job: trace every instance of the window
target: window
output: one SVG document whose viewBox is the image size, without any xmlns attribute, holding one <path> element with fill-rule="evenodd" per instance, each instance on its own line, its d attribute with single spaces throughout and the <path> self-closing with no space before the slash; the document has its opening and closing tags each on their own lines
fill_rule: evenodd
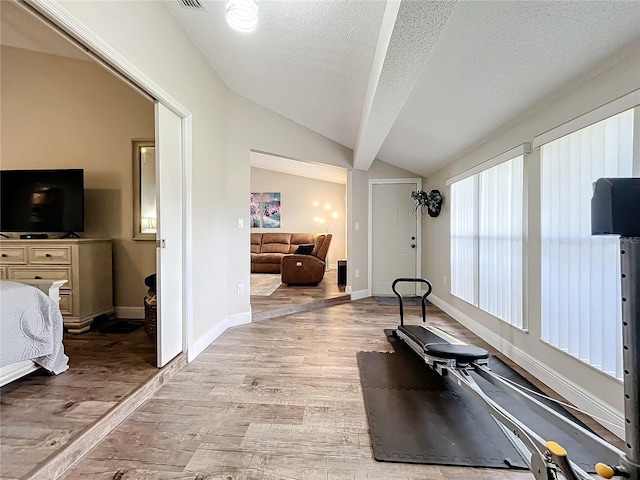
<svg viewBox="0 0 640 480">
<path fill-rule="evenodd" d="M 552 345 L 617 378 L 622 379 L 620 266 L 618 236 L 591 236 L 591 208 L 592 184 L 600 177 L 631 177 L 633 170 L 633 113 L 632 109 L 545 144 L 541 148 L 542 176 L 541 196 L 542 278 L 542 339 Z"/>
<path fill-rule="evenodd" d="M 523 216 L 523 155 L 519 155 L 466 178 L 451 184 L 451 293 L 489 313 L 519 328 L 523 328 L 522 280 Z"/>
</svg>

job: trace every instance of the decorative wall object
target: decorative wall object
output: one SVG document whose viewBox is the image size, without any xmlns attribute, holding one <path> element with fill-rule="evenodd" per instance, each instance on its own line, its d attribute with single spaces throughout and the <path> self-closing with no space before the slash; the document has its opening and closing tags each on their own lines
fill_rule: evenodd
<svg viewBox="0 0 640 480">
<path fill-rule="evenodd" d="M 281 228 L 280 203 L 281 193 L 277 192 L 262 193 L 262 228 Z"/>
<path fill-rule="evenodd" d="M 251 193 L 250 214 L 250 228 L 259 228 L 261 225 L 261 211 L 260 207 L 261 201 L 261 193 Z"/>
<path fill-rule="evenodd" d="M 436 217 L 440 214 L 443 198 L 439 190 L 432 189 L 426 192 L 422 190 L 411 192 L 411 198 L 415 200 L 414 212 L 417 214 L 419 210 L 422 215 L 426 212 L 432 217 Z"/>
</svg>

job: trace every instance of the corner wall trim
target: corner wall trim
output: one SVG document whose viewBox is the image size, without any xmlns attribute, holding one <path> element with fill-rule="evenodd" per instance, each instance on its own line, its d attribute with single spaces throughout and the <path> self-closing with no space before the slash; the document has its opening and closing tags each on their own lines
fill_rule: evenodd
<svg viewBox="0 0 640 480">
<path fill-rule="evenodd" d="M 222 334 L 226 330 L 227 326 L 227 320 L 225 319 L 207 332 L 201 337 L 193 342 L 193 349 L 187 352 L 187 359 L 189 363 L 191 362 Z"/>
<path fill-rule="evenodd" d="M 227 320 L 227 328 L 248 324 L 252 322 L 252 313 L 251 311 L 245 312 L 229 316 Z"/>
<path fill-rule="evenodd" d="M 371 291 L 367 289 L 365 290 L 361 290 L 353 292 L 351 292 L 351 299 L 352 301 L 361 299 L 366 298 L 371 296 Z"/>
<path fill-rule="evenodd" d="M 233 315 L 224 319 L 218 324 L 208 331 L 201 337 L 194 341 L 192 349 L 187 352 L 187 362 L 191 362 L 229 328 L 246 324 L 251 323 L 251 311 Z"/>
<path fill-rule="evenodd" d="M 625 433 L 624 416 L 622 412 L 596 398 L 589 396 L 579 387 L 571 381 L 550 367 L 506 340 L 438 297 L 432 294 L 428 298 L 435 305 L 495 348 L 577 407 L 596 417 L 601 418 L 614 425 L 604 424 L 601 425 L 620 438 L 624 439 Z"/>
</svg>

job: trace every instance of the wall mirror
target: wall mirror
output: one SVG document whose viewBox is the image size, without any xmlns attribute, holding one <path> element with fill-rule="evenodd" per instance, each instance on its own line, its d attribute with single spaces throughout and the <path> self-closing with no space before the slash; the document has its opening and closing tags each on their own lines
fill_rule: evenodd
<svg viewBox="0 0 640 480">
<path fill-rule="evenodd" d="M 155 141 L 147 140 L 132 140 L 133 165 L 133 240 L 155 240 L 157 231 L 156 181 L 156 168 Z"/>
</svg>

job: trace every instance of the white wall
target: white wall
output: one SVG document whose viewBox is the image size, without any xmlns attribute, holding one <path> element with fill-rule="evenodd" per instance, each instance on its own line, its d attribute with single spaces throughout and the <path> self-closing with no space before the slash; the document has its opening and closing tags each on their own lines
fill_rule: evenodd
<svg viewBox="0 0 640 480">
<path fill-rule="evenodd" d="M 540 157 L 538 149 L 525 157 L 526 230 L 525 234 L 526 252 L 525 314 L 529 324 L 529 332 L 524 332 L 512 327 L 450 294 L 448 286 L 444 284 L 444 277 L 450 278 L 449 189 L 444 185 L 447 179 L 524 142 L 531 142 L 533 137 L 640 87 L 640 55 L 635 55 L 585 84 L 568 86 L 553 98 L 539 105 L 526 117 L 507 126 L 497 135 L 425 180 L 423 189 L 439 188 L 445 198 L 441 215 L 423 223 L 423 273 L 434 283 L 434 295 L 443 301 L 446 308 L 453 308 L 469 318 L 485 338 L 509 353 L 512 358 L 570 400 L 600 416 L 619 413 L 623 404 L 622 386 L 620 382 L 541 342 L 540 283 Z"/>
<path fill-rule="evenodd" d="M 178 102 L 191 112 L 193 129 L 192 156 L 192 184 L 190 190 L 192 209 L 192 251 L 194 260 L 191 282 L 193 288 L 191 297 L 187 299 L 193 310 L 193 340 L 197 343 L 210 337 L 227 319 L 228 264 L 242 263 L 249 256 L 229 251 L 226 233 L 230 228 L 228 222 L 227 153 L 226 88 L 209 64 L 193 45 L 183 28 L 178 24 L 163 2 L 89 2 L 61 1 L 54 4 L 79 21 Z"/>
<path fill-rule="evenodd" d="M 268 192 L 281 192 L 281 228 L 277 229 L 266 228 L 252 228 L 250 232 L 274 232 L 295 233 L 328 232 L 333 234 L 328 255 L 329 263 L 333 266 L 338 258 L 345 258 L 346 241 L 345 236 L 346 218 L 346 185 L 329 182 L 252 167 L 251 172 L 251 191 L 259 193 Z M 332 206 L 332 211 L 337 212 L 338 218 L 332 220 L 328 230 L 321 224 L 314 222 L 314 217 L 325 215 L 323 205 L 328 204 Z M 317 208 L 312 205 L 315 200 L 321 203 Z"/>
</svg>

